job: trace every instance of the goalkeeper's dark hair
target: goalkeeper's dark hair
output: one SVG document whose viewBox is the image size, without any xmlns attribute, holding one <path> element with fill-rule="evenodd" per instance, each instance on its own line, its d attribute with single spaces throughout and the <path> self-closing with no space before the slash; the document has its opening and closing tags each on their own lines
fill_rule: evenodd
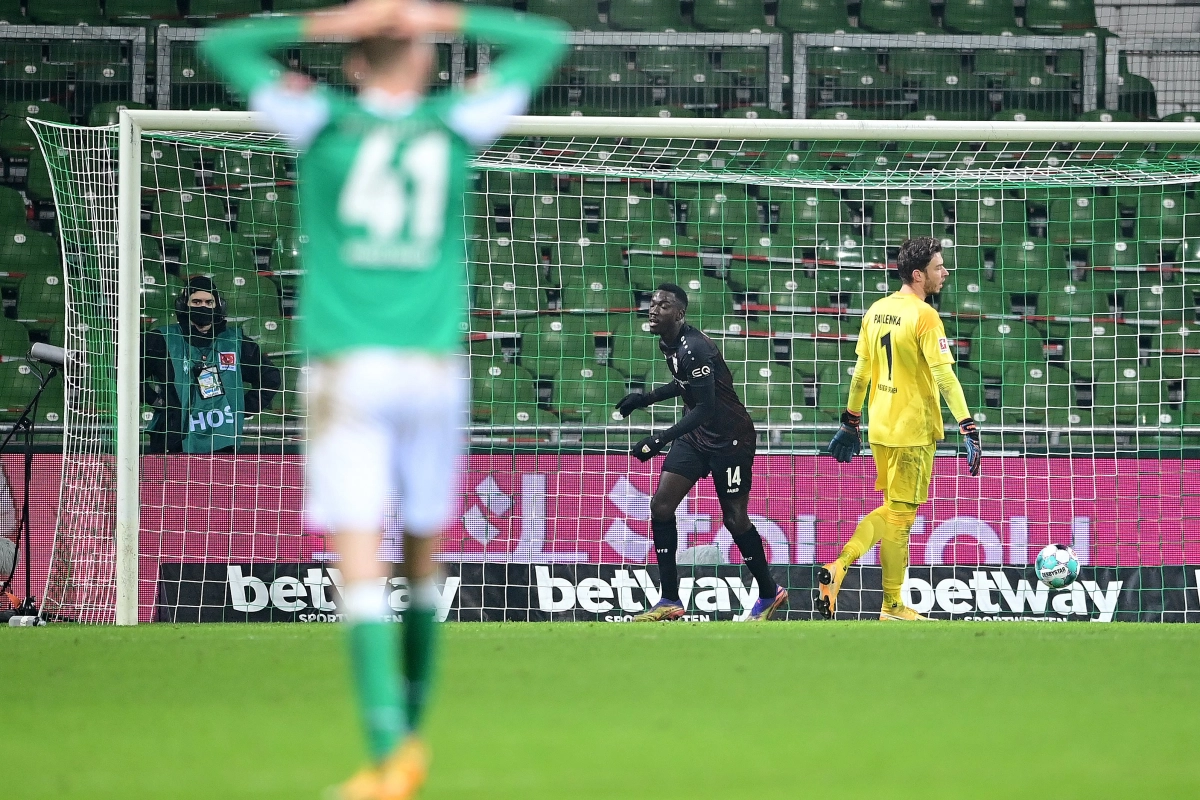
<svg viewBox="0 0 1200 800">
<path fill-rule="evenodd" d="M 934 255 L 942 251 L 941 241 L 933 237 L 923 236 L 904 240 L 901 244 L 897 258 L 897 268 L 901 281 L 907 285 L 912 284 L 914 271 L 923 270 L 928 266 Z"/>
<path fill-rule="evenodd" d="M 657 288 L 657 290 L 666 292 L 672 294 L 682 305 L 685 310 L 688 307 L 689 301 L 687 294 L 680 286 L 672 283 L 662 283 Z"/>
</svg>

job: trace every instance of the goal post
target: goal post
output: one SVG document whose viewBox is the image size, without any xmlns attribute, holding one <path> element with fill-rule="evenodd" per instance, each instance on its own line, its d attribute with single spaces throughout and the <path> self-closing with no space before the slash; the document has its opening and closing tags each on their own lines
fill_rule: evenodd
<svg viewBox="0 0 1200 800">
<path fill-rule="evenodd" d="M 546 594 L 562 602 L 561 573 L 534 564 L 607 565 L 652 575 L 644 508 L 653 469 L 627 459 L 629 442 L 672 416 L 670 409 L 622 422 L 604 414 L 614 393 L 663 381 L 636 320 L 652 282 L 683 275 L 698 325 L 716 337 L 761 434 L 764 505 L 751 507 L 776 562 L 804 588 L 813 560 L 835 553 L 871 500 L 866 467 L 851 469 L 847 519 L 833 519 L 827 468 L 817 458 L 844 397 L 858 321 L 866 304 L 898 285 L 888 274 L 900 239 L 923 232 L 943 238 L 959 275 L 983 277 L 940 301 L 990 453 L 1037 454 L 1037 468 L 997 467 L 1004 477 L 993 499 L 955 475 L 950 459 L 934 488 L 951 494 L 914 535 L 914 566 L 1023 565 L 1046 540 L 1073 541 L 1096 568 L 1178 565 L 1200 561 L 1200 544 L 1184 534 L 1182 467 L 1200 439 L 1200 376 L 1185 337 L 1196 318 L 1191 285 L 1200 263 L 1200 125 L 1112 122 L 716 119 L 524 117 L 514 119 L 505 138 L 477 157 L 467 213 L 472 320 L 468 337 L 473 381 L 472 458 L 445 562 L 481 566 L 475 610 L 458 618 L 521 618 Z M 319 532 L 305 530 L 299 516 L 303 357 L 291 346 L 297 219 L 294 154 L 251 112 L 123 110 L 117 128 L 89 129 L 32 121 L 49 163 L 60 215 L 68 282 L 85 261 L 112 290 L 113 309 L 68 289 L 67 343 L 88 364 L 115 355 L 115 370 L 93 370 L 113 390 L 113 408 L 75 393 L 68 401 L 63 497 L 45 599 L 48 612 L 71 620 L 132 624 L 158 619 L 215 618 L 189 600 L 218 591 L 219 618 L 286 618 L 333 610 L 336 564 Z M 279 398 L 254 421 L 255 442 L 228 456 L 147 456 L 140 365 L 150 302 L 198 267 L 235 287 L 245 313 L 237 318 L 283 374 Z M 1168 469 L 1150 494 L 1167 507 L 1165 524 L 1122 533 L 1072 520 L 1129 515 L 1092 495 L 1122 481 L 1123 456 L 1157 456 Z M 698 494 L 680 531 L 698 561 L 731 554 L 710 497 Z M 490 562 L 520 567 L 499 584 L 532 598 L 526 610 L 489 600 Z M 95 181 L 81 178 L 82 153 L 106 153 Z M 291 577 L 252 571 L 270 562 L 295 565 Z M 1100 274 L 1093 308 L 1074 300 Z M 571 613 L 628 604 L 590 598 Z M 992 532 L 992 500 L 1011 531 Z M 796 502 L 803 493 L 827 495 L 813 508 Z M 219 592 L 204 569 L 219 565 Z M 983 527 L 941 525 L 970 517 Z M 90 494 L 98 510 L 79 512 Z"/>
</svg>

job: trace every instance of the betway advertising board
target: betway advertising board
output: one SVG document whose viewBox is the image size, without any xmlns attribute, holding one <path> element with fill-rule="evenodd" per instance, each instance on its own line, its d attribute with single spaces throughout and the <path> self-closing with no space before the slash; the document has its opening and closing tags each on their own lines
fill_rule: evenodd
<svg viewBox="0 0 1200 800">
<path fill-rule="evenodd" d="M 1137 621 L 1200 622 L 1200 566 L 1130 567 L 1084 567 L 1078 582 L 1064 590 L 1052 591 L 1032 578 L 1029 569 L 1010 566 L 911 567 L 903 588 L 907 603 L 932 618 L 992 621 Z M 651 566 L 448 563 L 438 589 L 437 614 L 442 621 L 586 621 L 625 622 L 660 599 L 657 568 Z M 175 622 L 267 621 L 340 622 L 343 578 L 338 568 L 319 564 L 234 564 L 165 563 L 161 566 L 158 587 L 157 620 Z M 685 621 L 744 620 L 759 593 L 756 583 L 741 567 L 727 566 L 681 567 L 680 596 L 688 611 Z M 839 600 L 839 619 L 869 619 L 877 617 L 882 596 L 879 567 L 854 567 L 849 573 Z M 775 566 L 773 573 L 789 589 L 789 602 L 779 619 L 814 620 L 815 572 L 814 566 Z M 394 620 L 401 620 L 409 604 L 408 586 L 404 578 L 390 578 L 379 586 Z"/>
<path fill-rule="evenodd" d="M 1200 562 L 1200 461 L 1161 461 L 1145 459 L 986 458 L 982 477 L 970 478 L 961 459 L 938 458 L 929 503 L 921 508 L 910 539 L 913 604 L 937 616 L 1042 616 L 1042 599 L 1025 566 L 1045 543 L 1071 544 L 1086 568 L 1079 586 L 1069 594 L 1072 619 L 1186 613 L 1200 604 L 1184 591 Z M 466 459 L 460 508 L 443 541 L 440 557 L 459 584 L 447 614 L 456 619 L 616 618 L 637 613 L 623 592 L 645 592 L 643 576 L 654 576 L 648 505 L 660 468 L 625 456 L 477 454 Z M 335 587 L 336 561 L 324 532 L 305 527 L 302 512 L 302 462 L 298 457 L 169 456 L 143 459 L 141 561 L 143 618 L 227 618 L 225 613 L 256 618 L 321 620 L 337 610 L 315 596 L 306 580 L 314 568 Z M 765 455 L 756 459 L 750 510 L 771 562 L 788 576 L 794 615 L 811 613 L 812 565 L 833 559 L 862 517 L 879 504 L 872 462 L 864 457 L 842 466 L 829 457 Z M 750 588 L 710 483 L 704 480 L 678 509 L 680 549 L 702 545 L 725 563 L 694 574 L 692 612 L 713 619 L 736 616 Z M 230 565 L 263 584 L 267 605 L 249 601 L 234 608 Z M 403 499 L 395 497 L 381 555 L 399 561 Z M 572 581 L 573 608 L 558 608 L 565 599 L 543 602 L 553 578 Z M 879 608 L 871 593 L 877 548 L 864 555 L 863 608 Z M 1069 601 L 1046 595 L 1046 619 Z M 857 601 L 852 588 L 841 603 L 848 612 Z M 1115 591 L 1117 607 L 1104 611 Z M 301 589 L 275 582 L 286 577 Z"/>
</svg>

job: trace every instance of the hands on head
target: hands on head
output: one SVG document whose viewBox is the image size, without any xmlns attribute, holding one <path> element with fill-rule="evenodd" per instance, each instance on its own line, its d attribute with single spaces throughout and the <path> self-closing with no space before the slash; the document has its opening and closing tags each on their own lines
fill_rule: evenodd
<svg viewBox="0 0 1200 800">
<path fill-rule="evenodd" d="M 428 3 L 415 0 L 355 0 L 345 6 L 328 11 L 316 12 L 308 16 L 307 33 L 311 36 L 344 36 L 356 39 L 387 37 L 401 39 L 416 38 L 436 33 L 452 33 L 461 29 L 462 11 L 459 6 L 446 3 Z"/>
</svg>

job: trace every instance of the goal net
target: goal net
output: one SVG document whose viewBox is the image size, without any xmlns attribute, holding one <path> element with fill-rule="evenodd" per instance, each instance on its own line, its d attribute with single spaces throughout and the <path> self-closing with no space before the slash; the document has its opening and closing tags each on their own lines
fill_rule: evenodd
<svg viewBox="0 0 1200 800">
<path fill-rule="evenodd" d="M 1200 129 L 1187 124 L 1043 123 L 1015 113 L 1011 121 L 982 123 L 528 118 L 478 158 L 468 197 L 465 269 L 471 312 L 464 338 L 473 389 L 461 509 L 443 542 L 442 614 L 449 619 L 624 619 L 658 598 L 648 510 L 660 463 L 641 464 L 628 455 L 631 442 L 678 419 L 679 403 L 663 403 L 620 420 L 612 409 L 620 396 L 671 380 L 645 316 L 650 291 L 668 281 L 688 291 L 688 320 L 714 338 L 759 432 L 750 509 L 778 579 L 791 589 L 789 618 L 813 617 L 814 566 L 831 559 L 878 500 L 869 456 L 842 467 L 823 453 L 846 401 L 863 310 L 900 286 L 893 262 L 901 241 L 917 235 L 940 238 L 951 278 L 932 302 L 942 318 L 986 454 L 981 478 L 965 474 L 956 422 L 947 414 L 929 498 L 912 530 L 908 596 L 915 608 L 939 617 L 1176 620 L 1196 614 L 1197 508 L 1196 448 L 1200 445 L 1200 346 L 1195 337 L 1200 265 Z M 341 577 L 324 532 L 307 527 L 301 515 L 305 356 L 296 343 L 303 243 L 294 152 L 243 114 L 139 112 L 127 130 L 36 124 L 54 185 L 67 268 L 67 428 L 63 496 L 44 608 L 53 616 L 90 621 L 336 619 Z M 219 365 L 239 373 L 240 403 L 181 414 L 176 366 L 161 349 L 187 278 L 209 275 L 224 301 L 229 345 Z M 689 612 L 704 620 L 742 617 L 756 596 L 707 479 L 678 508 L 681 570 Z M 1072 545 L 1085 567 L 1078 585 L 1057 593 L 1037 585 L 1027 565 L 1050 542 Z M 876 549 L 848 577 L 842 610 L 870 616 L 880 599 Z M 213 452 L 176 452 L 208 425 L 226 432 Z M 399 560 L 402 498 L 397 497 L 382 555 Z M 398 614 L 408 601 L 400 578 L 390 598 Z"/>
</svg>

